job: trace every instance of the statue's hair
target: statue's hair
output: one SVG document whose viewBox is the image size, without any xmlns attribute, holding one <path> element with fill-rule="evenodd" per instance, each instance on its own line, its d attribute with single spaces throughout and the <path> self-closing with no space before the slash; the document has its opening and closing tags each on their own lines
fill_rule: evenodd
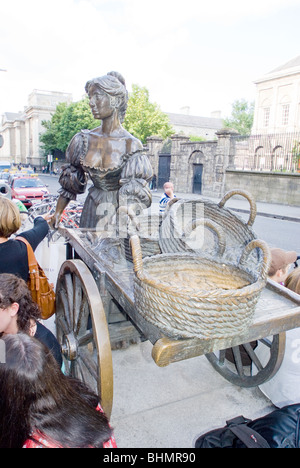
<svg viewBox="0 0 300 468">
<path fill-rule="evenodd" d="M 112 98 L 117 98 L 115 99 L 111 99 L 111 103 L 118 109 L 120 121 L 123 122 L 124 120 L 127 107 L 128 99 L 128 93 L 127 91 L 124 77 L 119 73 L 115 71 L 112 71 L 101 77 L 98 77 L 88 81 L 85 86 L 85 89 L 88 94 L 91 85 L 98 87 L 108 95 Z"/>
</svg>

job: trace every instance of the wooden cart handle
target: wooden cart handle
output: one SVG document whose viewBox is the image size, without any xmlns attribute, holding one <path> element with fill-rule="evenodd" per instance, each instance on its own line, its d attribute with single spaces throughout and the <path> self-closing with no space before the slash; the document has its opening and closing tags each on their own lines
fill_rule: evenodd
<svg viewBox="0 0 300 468">
<path fill-rule="evenodd" d="M 248 226 L 252 226 L 254 222 L 256 217 L 257 211 L 256 203 L 253 197 L 249 192 L 241 190 L 235 189 L 226 193 L 218 205 L 221 208 L 223 208 L 225 204 L 232 196 L 236 195 L 240 195 L 244 197 L 249 201 L 250 207 L 250 214 L 249 219 L 247 223 Z"/>
<path fill-rule="evenodd" d="M 266 280 L 268 276 L 268 272 L 271 264 L 271 254 L 270 249 L 268 245 L 265 241 L 257 239 L 253 240 L 247 244 L 240 258 L 240 259 L 239 263 L 242 264 L 246 259 L 250 253 L 254 248 L 259 248 L 262 250 L 263 254 L 263 261 L 261 267 L 261 276 L 263 280 Z"/>
<path fill-rule="evenodd" d="M 209 219 L 203 219 L 205 218 L 201 219 L 195 219 L 191 221 L 187 224 L 186 228 L 183 234 L 185 237 L 189 237 L 193 230 L 197 228 L 199 226 L 205 226 L 212 230 L 217 234 L 218 238 L 218 252 L 221 257 L 224 253 L 226 245 L 225 235 L 222 229 L 218 224 L 213 221 Z"/>
</svg>

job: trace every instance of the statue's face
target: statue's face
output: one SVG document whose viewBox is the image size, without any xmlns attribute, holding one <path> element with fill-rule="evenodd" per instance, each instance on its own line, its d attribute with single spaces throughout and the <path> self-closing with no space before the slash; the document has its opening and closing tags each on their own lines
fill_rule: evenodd
<svg viewBox="0 0 300 468">
<path fill-rule="evenodd" d="M 89 100 L 90 107 L 92 112 L 95 119 L 99 119 L 101 120 L 105 118 L 109 117 L 113 114 L 114 108 L 111 104 L 111 100 L 109 95 L 108 95 L 98 87 L 94 85 L 91 85 L 88 92 Z"/>
</svg>

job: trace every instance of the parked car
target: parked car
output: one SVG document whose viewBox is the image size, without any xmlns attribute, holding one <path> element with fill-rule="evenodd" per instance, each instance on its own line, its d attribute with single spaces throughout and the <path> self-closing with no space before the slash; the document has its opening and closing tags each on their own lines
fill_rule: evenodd
<svg viewBox="0 0 300 468">
<path fill-rule="evenodd" d="M 21 201 L 27 207 L 25 208 L 29 208 L 34 204 L 42 200 L 45 196 L 50 195 L 46 185 L 39 179 L 35 177 L 20 177 L 12 180 L 11 186 L 12 190 L 12 199 L 17 199 Z"/>
</svg>

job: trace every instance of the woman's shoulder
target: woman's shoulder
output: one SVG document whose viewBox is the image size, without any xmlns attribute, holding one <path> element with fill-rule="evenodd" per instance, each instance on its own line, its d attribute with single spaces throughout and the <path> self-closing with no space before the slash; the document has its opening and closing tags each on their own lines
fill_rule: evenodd
<svg viewBox="0 0 300 468">
<path fill-rule="evenodd" d="M 67 148 L 66 153 L 66 161 L 76 166 L 80 165 L 80 160 L 84 155 L 87 149 L 89 136 L 92 131 L 84 129 L 79 132 L 73 136 Z"/>
<path fill-rule="evenodd" d="M 129 141 L 130 143 L 130 149 L 131 149 L 130 153 L 133 154 L 138 151 L 144 150 L 143 149 L 143 145 L 139 139 L 135 137 L 126 130 L 123 127 L 124 133 L 124 138 L 126 139 L 127 145 Z"/>
</svg>

